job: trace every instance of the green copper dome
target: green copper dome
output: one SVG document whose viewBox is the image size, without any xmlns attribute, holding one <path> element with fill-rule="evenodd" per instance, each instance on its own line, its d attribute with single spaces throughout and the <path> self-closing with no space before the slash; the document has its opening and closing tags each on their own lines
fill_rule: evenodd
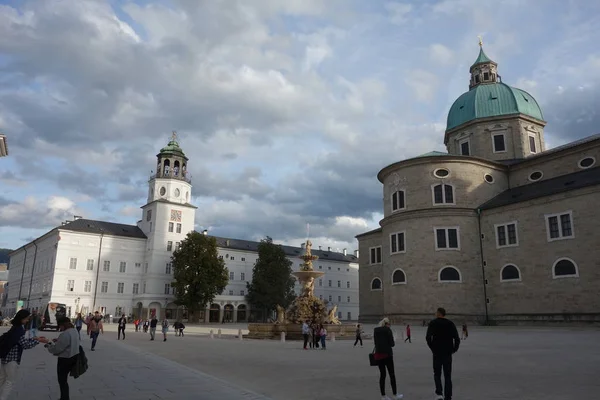
<svg viewBox="0 0 600 400">
<path fill-rule="evenodd" d="M 481 118 L 509 115 L 518 114 L 523 114 L 534 118 L 543 121 L 543 114 L 536 100 L 528 93 L 520 89 L 514 88 L 502 83 L 495 83 L 479 84 L 460 96 L 451 107 L 447 119 L 447 131 L 463 124 Z"/>
<path fill-rule="evenodd" d="M 160 150 L 159 155 L 174 155 L 186 158 L 186 157 L 183 151 L 180 147 L 178 143 L 175 139 L 172 139 L 167 145 Z"/>
<path fill-rule="evenodd" d="M 485 63 L 494 63 L 484 52 L 482 47 L 480 47 L 480 51 L 478 57 L 474 63 L 473 63 L 471 67 L 472 69 L 475 65 Z"/>
</svg>

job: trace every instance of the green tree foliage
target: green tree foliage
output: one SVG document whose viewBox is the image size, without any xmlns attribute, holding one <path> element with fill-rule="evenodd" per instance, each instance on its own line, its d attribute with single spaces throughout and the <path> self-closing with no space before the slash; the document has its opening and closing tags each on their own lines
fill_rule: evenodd
<svg viewBox="0 0 600 400">
<path fill-rule="evenodd" d="M 218 257 L 216 239 L 197 232 L 191 232 L 181 243 L 180 247 L 174 251 L 172 258 L 173 278 L 172 287 L 176 288 L 176 304 L 185 306 L 188 310 L 188 318 L 190 322 L 197 322 L 199 315 L 197 311 L 202 310 L 213 301 L 216 295 L 222 293 L 228 283 L 228 271 L 223 260 Z"/>
<path fill-rule="evenodd" d="M 252 282 L 247 284 L 248 293 L 246 297 L 251 306 L 255 309 L 263 311 L 263 318 L 270 312 L 276 309 L 277 305 L 287 308 L 293 301 L 295 297 L 294 289 L 295 279 L 292 275 L 292 263 L 286 256 L 281 246 L 274 244 L 270 236 L 260 241 L 258 248 L 258 258 L 253 269 L 253 273 Z"/>
</svg>

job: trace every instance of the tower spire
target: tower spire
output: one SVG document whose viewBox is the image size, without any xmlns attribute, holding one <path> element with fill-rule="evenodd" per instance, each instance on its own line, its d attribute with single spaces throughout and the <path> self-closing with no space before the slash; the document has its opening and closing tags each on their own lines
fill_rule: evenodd
<svg viewBox="0 0 600 400">
<path fill-rule="evenodd" d="M 480 49 L 483 45 L 483 39 L 481 35 L 478 35 L 479 43 L 478 43 L 480 47 Z"/>
</svg>

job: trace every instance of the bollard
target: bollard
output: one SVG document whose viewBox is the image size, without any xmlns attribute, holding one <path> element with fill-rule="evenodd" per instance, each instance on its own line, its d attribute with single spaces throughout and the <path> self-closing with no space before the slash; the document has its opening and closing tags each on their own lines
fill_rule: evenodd
<svg viewBox="0 0 600 400">
<path fill-rule="evenodd" d="M 209 335 L 210 339 L 214 339 L 214 331 L 212 330 L 210 330 L 210 334 Z"/>
<path fill-rule="evenodd" d="M 336 336 L 334 332 L 332 332 L 331 335 L 331 341 L 334 342 L 336 341 Z"/>
<path fill-rule="evenodd" d="M 281 332 L 280 335 L 280 340 L 282 343 L 286 343 L 285 342 L 286 333 L 285 332 Z"/>
<path fill-rule="evenodd" d="M 243 340 L 242 331 L 240 328 L 238 332 L 239 340 Z"/>
<path fill-rule="evenodd" d="M 220 328 L 218 331 L 217 337 L 220 338 L 221 338 L 221 335 L 222 333 Z"/>
</svg>

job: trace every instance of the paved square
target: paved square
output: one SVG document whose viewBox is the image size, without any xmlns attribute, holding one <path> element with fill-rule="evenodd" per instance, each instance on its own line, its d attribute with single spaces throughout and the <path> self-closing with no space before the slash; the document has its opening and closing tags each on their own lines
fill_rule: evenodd
<svg viewBox="0 0 600 400">
<path fill-rule="evenodd" d="M 368 354 L 372 348 L 372 341 L 365 341 L 365 348 L 352 348 L 353 341 L 329 342 L 327 351 L 303 351 L 299 342 L 240 340 L 232 338 L 210 339 L 205 335 L 211 328 L 190 326 L 185 337 L 175 337 L 171 331 L 167 341 L 150 341 L 147 334 L 128 331 L 126 341 L 117 342 L 113 326 L 107 326 L 106 334 L 100 337 L 96 352 L 89 353 L 90 369 L 82 378 L 70 381 L 74 399 L 116 399 L 198 399 L 313 400 L 317 399 L 348 400 L 378 399 L 378 371 L 368 365 Z M 463 342 L 454 362 L 454 399 L 527 400 L 598 400 L 600 392 L 600 331 L 591 329 L 577 328 L 473 327 L 468 340 Z M 424 328 L 413 327 L 413 344 L 398 342 L 394 353 L 399 387 L 407 400 L 433 400 L 431 357 L 424 341 Z M 22 369 L 24 382 L 37 382 L 20 389 L 19 399 L 57 399 L 58 389 L 55 379 L 55 359 L 39 349 L 26 351 Z M 223 333 L 237 332 L 238 326 L 224 325 L 211 329 L 234 328 Z M 89 348 L 89 340 L 85 339 L 83 347 Z M 373 327 L 365 327 L 367 333 Z"/>
</svg>

